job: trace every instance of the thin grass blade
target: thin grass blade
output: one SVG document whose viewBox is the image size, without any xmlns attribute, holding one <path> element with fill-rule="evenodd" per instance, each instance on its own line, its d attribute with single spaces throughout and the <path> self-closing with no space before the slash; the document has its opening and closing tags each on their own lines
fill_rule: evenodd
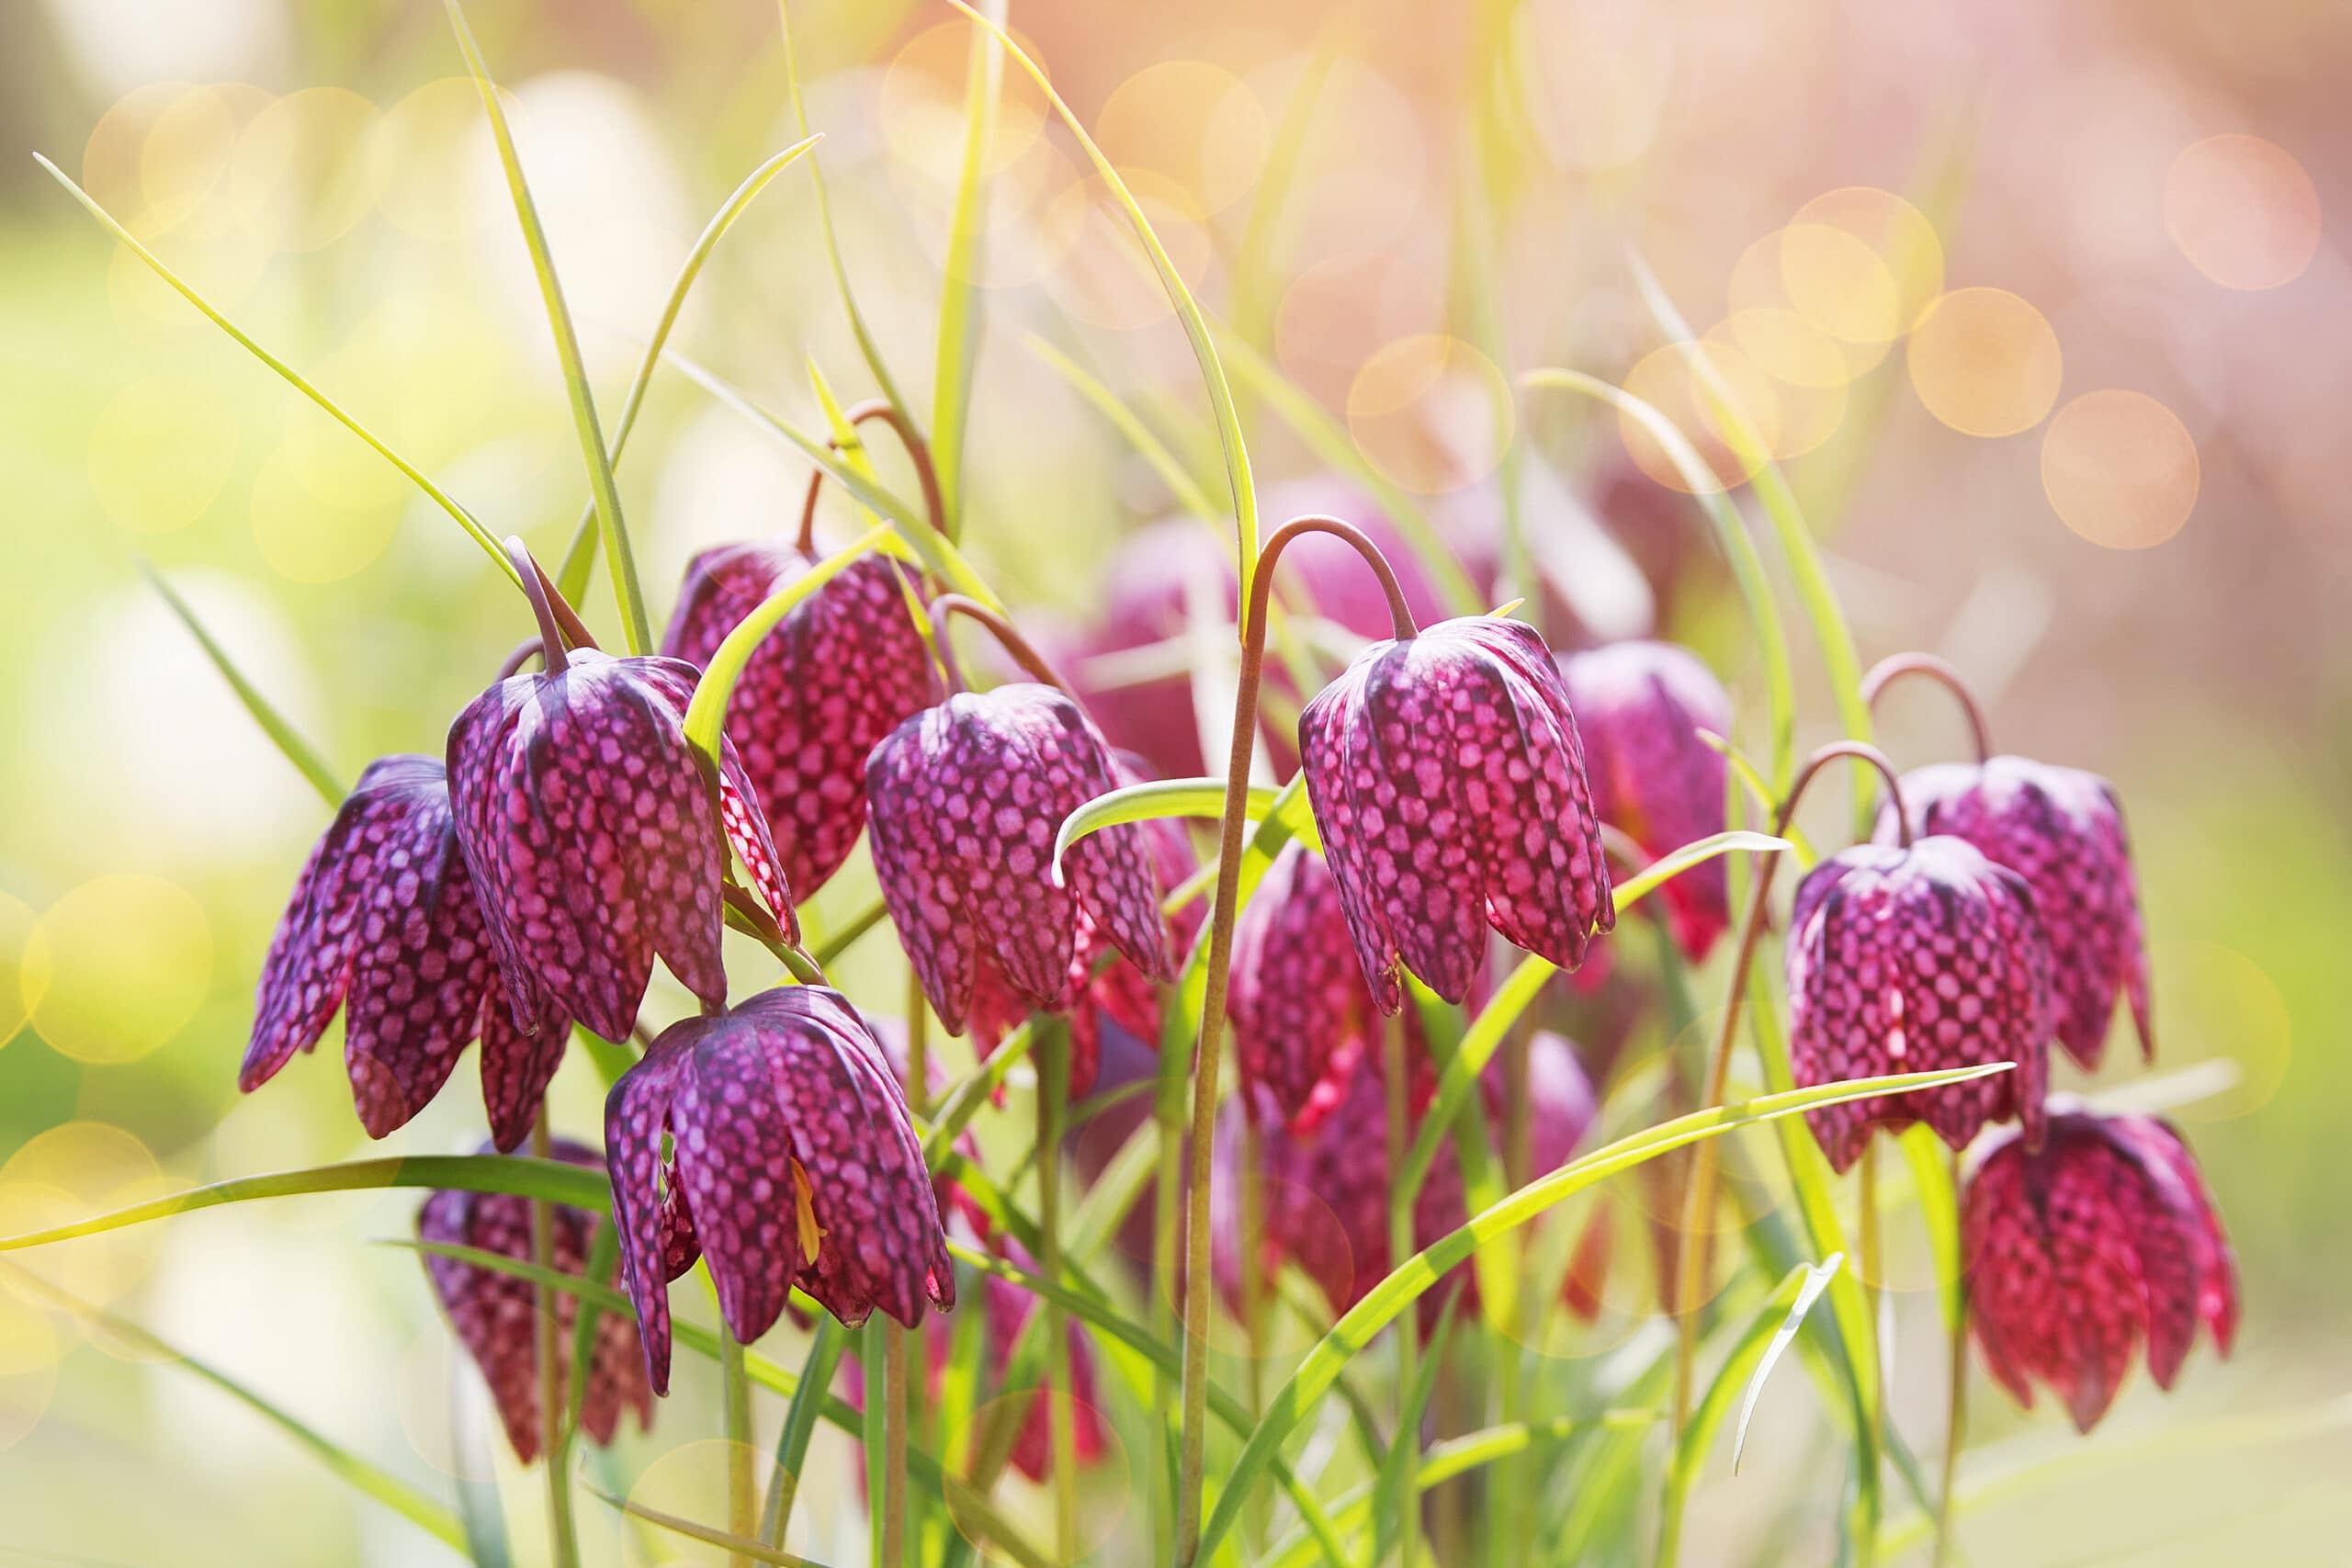
<svg viewBox="0 0 2352 1568">
<path fill-rule="evenodd" d="M 982 239 L 989 197 L 988 177 L 1003 72 L 1003 48 L 999 36 L 1006 17 L 1005 0 L 988 0 L 989 29 L 975 31 L 967 64 L 964 143 L 943 265 L 933 382 L 933 453 L 950 537 L 961 536 L 964 510 L 964 463 L 982 317 Z"/>
<path fill-rule="evenodd" d="M 171 583 L 142 558 L 138 564 L 141 572 L 197 641 L 253 718 L 283 756 L 309 782 L 331 808 L 339 807 L 346 790 L 319 751 L 287 720 L 242 671 Z"/>
</svg>

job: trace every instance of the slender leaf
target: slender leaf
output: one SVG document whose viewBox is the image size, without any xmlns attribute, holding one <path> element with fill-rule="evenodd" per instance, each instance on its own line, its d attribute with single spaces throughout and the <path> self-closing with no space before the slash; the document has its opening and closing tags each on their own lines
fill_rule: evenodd
<svg viewBox="0 0 2352 1568">
<path fill-rule="evenodd" d="M 713 1526 L 703 1525 L 657 1509 L 591 1485 L 588 1492 L 619 1512 L 652 1524 L 670 1533 L 723 1549 L 738 1558 L 792 1568 L 824 1568 L 821 1564 Z"/>
<path fill-rule="evenodd" d="M 1109 387 L 1038 335 L 1032 333 L 1023 340 L 1030 352 L 1058 374 L 1112 424 L 1157 473 L 1179 508 L 1215 525 L 1226 514 L 1208 496 L 1187 467 Z"/>
<path fill-rule="evenodd" d="M 811 1340 L 777 1440 L 775 1466 L 763 1511 L 761 1540 L 772 1546 L 781 1545 L 814 1431 L 851 1333 L 829 1314 L 820 1320 Z"/>
<path fill-rule="evenodd" d="M 142 573 L 197 641 L 249 713 L 284 758 L 311 784 L 331 808 L 339 807 L 346 791 L 317 750 L 299 733 L 238 667 L 174 587 L 142 558 L 139 564 Z"/>
<path fill-rule="evenodd" d="M 879 526 L 780 586 L 729 632 L 707 664 L 696 686 L 683 726 L 687 739 L 715 771 L 729 701 L 747 662 L 761 642 L 796 608 L 833 578 L 868 554 L 888 536 L 888 530 Z"/>
<path fill-rule="evenodd" d="M 1001 87 L 1003 53 L 998 31 L 1005 18 L 1005 0 L 989 0 L 991 28 L 974 33 L 967 72 L 965 139 L 943 268 L 934 370 L 933 454 L 950 537 L 960 537 L 964 510 L 964 468 L 970 405 L 982 321 L 982 240 L 987 216 L 989 166 Z"/>
<path fill-rule="evenodd" d="M 450 1437 L 458 1517 L 465 1538 L 467 1553 L 477 1568 L 511 1568 L 512 1551 L 494 1473 L 492 1412 L 487 1394 L 458 1361 L 451 1360 L 448 1370 Z"/>
<path fill-rule="evenodd" d="M 1416 1544 L 1420 1531 L 1419 1437 L 1423 1418 L 1434 1389 L 1453 1328 L 1459 1295 L 1456 1292 L 1448 1301 L 1398 1412 L 1396 1429 L 1376 1480 L 1373 1513 L 1375 1523 L 1375 1540 L 1371 1562 L 1384 1562 L 1401 1534 Z M 1419 1333 L 1418 1325 L 1408 1325 L 1402 1333 Z"/>
<path fill-rule="evenodd" d="M 1953 1155 L 1928 1127 L 1921 1122 L 1905 1130 L 1897 1139 L 1909 1170 L 1922 1223 L 1928 1233 L 1938 1280 L 1938 1295 L 1947 1334 L 1960 1332 L 1963 1307 L 1963 1287 L 1958 1231 L 1958 1195 L 1952 1173 Z"/>
<path fill-rule="evenodd" d="M 1765 1383 L 1781 1354 L 1802 1326 L 1805 1317 L 1843 1261 L 1841 1255 L 1834 1255 L 1806 1271 L 1802 1285 L 1780 1325 L 1747 1378 L 1735 1434 L 1733 1472 L 1737 1474 L 1749 1423 Z"/>
<path fill-rule="evenodd" d="M 1216 818 L 1223 811 L 1225 786 L 1222 781 L 1203 778 L 1148 781 L 1116 788 L 1084 803 L 1065 818 L 1057 833 L 1051 870 L 1057 886 L 1063 881 L 1062 863 L 1069 848 L 1081 839 L 1109 828 L 1146 821 L 1190 818 Z M 1320 853 L 1320 841 L 1310 812 L 1303 808 L 1303 797 L 1295 794 L 1283 805 L 1291 834 Z M 1253 786 L 1249 792 L 1248 814 L 1252 820 L 1264 821 L 1273 815 L 1283 793 L 1272 786 Z"/>
</svg>

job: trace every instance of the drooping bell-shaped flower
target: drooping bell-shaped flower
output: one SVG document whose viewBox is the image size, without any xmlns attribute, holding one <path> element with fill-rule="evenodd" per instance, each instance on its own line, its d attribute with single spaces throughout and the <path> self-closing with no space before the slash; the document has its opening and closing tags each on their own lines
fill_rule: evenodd
<svg viewBox="0 0 2352 1568">
<path fill-rule="evenodd" d="M 1360 1066 L 1379 1057 L 1381 1023 L 1354 952 L 1337 882 L 1322 860 L 1294 840 L 1278 854 L 1236 922 L 1228 1006 L 1238 1071 L 1272 1100 L 1293 1134 L 1306 1136 L 1344 1100 Z"/>
<path fill-rule="evenodd" d="M 371 1136 L 381 1138 L 414 1117 L 447 1080 L 463 1048 L 480 1037 L 483 1094 L 495 1145 L 508 1151 L 523 1142 L 562 1055 L 571 1028 L 560 1007 L 544 996 L 535 998 L 531 1030 L 519 1028 L 498 982 L 496 955 L 457 836 L 444 765 L 433 758 L 392 755 L 369 764 L 298 877 L 261 973 L 254 1028 L 239 1077 L 240 1089 L 250 1092 L 273 1077 L 295 1053 L 314 1046 L 339 1008 L 344 1010 L 346 1066 L 359 1119 Z"/>
<path fill-rule="evenodd" d="M 2030 1379 L 2046 1382 L 2064 1402 L 2078 1430 L 2087 1431 L 2108 1409 L 2141 1343 L 2157 1385 L 2171 1388 L 2201 1323 L 2226 1356 L 2234 1337 L 2238 1310 L 2235 1262 L 2195 1162 L 2174 1129 L 2158 1119 L 2097 1114 L 2062 1103 L 2052 1108 L 2041 1150 L 2012 1134 L 1985 1155 L 1970 1180 L 1961 1219 L 1970 1323 L 1992 1373 L 2024 1404 L 2031 1404 Z"/>
<path fill-rule="evenodd" d="M 885 558 L 870 555 L 848 566 L 792 610 L 751 654 L 730 697 L 725 728 L 775 839 L 786 883 L 802 900 L 814 895 L 847 859 L 865 824 L 865 761 L 874 745 L 927 701 L 931 660 L 907 610 L 899 569 Z M 746 543 L 704 551 L 692 560 L 661 652 L 701 668 L 745 616 L 817 562 L 813 550 L 779 544 Z"/>
<path fill-rule="evenodd" d="M 683 660 L 651 657 L 616 658 L 580 649 L 551 673 L 516 673 L 488 689 L 452 724 L 447 747 L 449 784 L 467 863 L 481 898 L 519 1020 L 550 1002 L 606 1039 L 625 1039 L 634 1026 L 657 953 L 688 990 L 711 1007 L 723 1005 L 727 987 L 720 955 L 722 886 L 731 845 L 788 940 L 797 942 L 797 925 L 770 833 L 733 746 L 722 738 L 716 793 L 682 727 L 699 674 Z"/>
<path fill-rule="evenodd" d="M 1727 759 L 1699 738 L 1700 729 L 1727 735 L 1731 711 L 1729 696 L 1710 669 L 1689 650 L 1669 643 L 1634 640 L 1612 643 L 1560 659 L 1561 671 L 1581 740 L 1595 811 L 1601 820 L 1624 831 L 1653 859 L 1725 829 Z M 1692 962 L 1701 962 L 1729 921 L 1724 863 L 1718 857 L 1686 870 L 1662 887 L 1675 940 Z"/>
<path fill-rule="evenodd" d="M 1510 942 L 1571 971 L 1582 962 L 1592 934 L 1614 927 L 1614 903 L 1575 722 L 1552 653 L 1526 625 L 1482 615 L 1445 621 L 1410 636 L 1373 643 L 1307 706 L 1300 720 L 1302 771 L 1364 974 L 1383 1013 L 1402 1007 L 1401 965 L 1451 1002 L 1464 1000 L 1480 964 L 1489 926 Z"/>
<path fill-rule="evenodd" d="M 2097 1069 L 2120 995 L 2128 1000 L 2143 1054 L 2151 1054 L 2148 967 L 2134 873 L 2120 803 L 2109 781 L 2086 772 L 2001 754 L 1980 763 L 1935 764 L 1905 774 L 1902 789 L 1922 832 L 1953 835 L 1975 845 L 1987 858 L 2019 874 L 2030 886 L 2051 948 L 2054 1032 L 2059 1042 L 2086 1070 Z M 1882 822 L 1880 838 L 1892 837 L 1892 822 Z"/>
<path fill-rule="evenodd" d="M 1873 1130 L 1924 1121 L 1955 1149 L 1964 1147 L 1987 1122 L 2022 1119 L 2029 1141 L 2039 1141 L 2047 1076 L 2049 951 L 2025 880 L 1958 838 L 1931 834 L 1904 846 L 1857 845 L 1824 860 L 1800 884 L 1792 910 L 1787 954 L 1792 1065 L 1800 1085 L 2001 1062 L 2016 1063 L 2016 1070 L 1909 1094 L 1862 1099 L 1806 1112 L 1815 1134 L 1836 1170 L 1849 1168 Z"/>
<path fill-rule="evenodd" d="M 538 1456 L 540 1433 L 539 1379 L 537 1359 L 537 1287 L 526 1280 L 448 1256 L 426 1253 L 423 1261 L 455 1334 L 482 1374 L 515 1454 L 526 1465 Z M 579 1420 L 596 1443 L 610 1444 L 624 1410 L 635 1410 L 641 1431 L 650 1425 L 652 1400 L 636 1325 L 624 1315 L 605 1312 L 598 1317 Z M 531 1201 L 513 1195 L 440 1190 L 428 1198 L 418 1216 L 418 1235 L 424 1242 L 464 1247 L 526 1262 L 532 1258 Z M 583 1273 L 601 1217 L 567 1205 L 550 1205 L 552 1267 L 565 1274 Z M 569 1382 L 578 1297 L 560 1291 L 553 1295 L 560 1372 Z M 558 1159 L 592 1168 L 603 1163 L 594 1150 L 560 1139 L 551 1151 Z"/>
<path fill-rule="evenodd" d="M 700 1254 L 707 1261 L 726 1323 L 747 1343 L 774 1325 L 795 1285 L 852 1327 L 878 1307 L 907 1327 L 917 1325 L 928 1301 L 952 1307 L 956 1292 L 937 1203 L 902 1091 L 876 1036 L 842 994 L 822 987 L 785 987 L 758 994 L 730 1010 L 674 1023 L 614 1087 L 605 1108 L 606 1147 L 627 1287 L 638 1311 L 654 1392 L 667 1393 L 670 1330 L 665 1287 Z"/>
</svg>

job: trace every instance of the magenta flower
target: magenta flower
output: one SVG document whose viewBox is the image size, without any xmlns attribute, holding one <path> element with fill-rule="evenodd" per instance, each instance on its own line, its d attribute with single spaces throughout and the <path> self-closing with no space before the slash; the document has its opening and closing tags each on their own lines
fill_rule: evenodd
<svg viewBox="0 0 2352 1568">
<path fill-rule="evenodd" d="M 2031 1404 L 2030 1378 L 2043 1381 L 2064 1400 L 2077 1428 L 2086 1432 L 2108 1409 L 2143 1339 L 2150 1371 L 2159 1387 L 2170 1389 L 2202 1323 L 2225 1356 L 2233 1341 L 2238 1308 L 2234 1258 L 2193 1159 L 2174 1129 L 2159 1120 L 2053 1107 L 2041 1150 L 2012 1134 L 1986 1154 L 1969 1183 L 1961 1221 L 1970 1320 L 1991 1372 L 2024 1404 Z"/>
<path fill-rule="evenodd" d="M 707 1261 L 727 1325 L 747 1344 L 772 1326 L 796 1285 L 849 1326 L 859 1325 L 876 1305 L 909 1328 L 920 1322 L 926 1300 L 950 1308 L 956 1292 L 937 1203 L 900 1087 L 873 1031 L 840 993 L 820 987 L 786 987 L 758 994 L 729 1010 L 674 1023 L 614 1087 L 605 1108 L 606 1147 L 625 1277 L 639 1314 L 654 1392 L 667 1393 L 670 1333 L 665 1285 L 701 1254 Z"/>
<path fill-rule="evenodd" d="M 1237 1067 L 1245 1081 L 1271 1099 L 1293 1135 L 1307 1136 L 1344 1100 L 1361 1065 L 1379 1062 L 1379 1019 L 1354 952 L 1337 882 L 1323 862 L 1295 840 L 1281 852 L 1239 916 L 1235 930 L 1227 1013 L 1232 1027 Z"/>
<path fill-rule="evenodd" d="M 1151 980 L 1171 977 L 1148 841 L 1135 826 L 1111 829 L 1078 840 L 1065 859 L 1063 886 L 1053 879 L 1053 845 L 1061 822 L 1082 803 L 1114 787 L 1112 759 L 1099 733 L 1068 694 L 1043 684 L 1013 683 L 983 694 L 957 693 L 909 719 L 874 749 L 866 768 L 874 861 L 888 910 L 933 1011 L 952 1034 L 972 1026 L 984 1049 L 1029 1010 L 1068 1010 L 1099 954 L 1114 949 Z M 1091 1086 L 1093 1055 L 1083 1039 L 1073 1041 L 1072 1093 Z"/>
<path fill-rule="evenodd" d="M 424 1264 L 455 1334 L 481 1371 L 517 1459 L 527 1465 L 538 1456 L 540 1418 L 536 1347 L 537 1290 L 527 1280 L 448 1257 L 426 1253 Z M 652 1404 L 636 1326 L 627 1317 L 606 1313 L 598 1318 L 579 1420 L 599 1445 L 612 1442 L 623 1410 L 635 1410 L 641 1431 L 650 1427 Z M 461 1246 L 522 1261 L 531 1260 L 531 1202 L 518 1196 L 440 1190 L 428 1198 L 418 1216 L 418 1235 L 425 1242 Z M 600 1217 L 570 1206 L 551 1205 L 552 1266 L 565 1274 L 582 1274 Z M 559 1292 L 553 1297 L 560 1370 L 568 1383 L 578 1297 Z M 594 1151 L 561 1139 L 553 1146 L 555 1157 L 587 1168 L 602 1163 Z"/>
<path fill-rule="evenodd" d="M 1808 1121 L 1835 1169 L 1849 1168 L 1873 1129 L 1925 1121 L 1953 1148 L 1964 1147 L 1985 1122 L 2022 1118 L 2029 1143 L 2039 1143 L 2047 1073 L 2049 953 L 2028 886 L 2017 874 L 1994 863 L 1963 840 L 1936 834 L 1900 847 L 1859 844 L 1822 862 L 1801 883 L 1792 905 L 1787 956 L 1792 1067 L 1801 1085 L 2007 1061 L 2017 1070 L 1912 1094 L 1869 1098 L 1806 1112 Z"/>
<path fill-rule="evenodd" d="M 345 1058 L 359 1120 L 379 1139 L 407 1122 L 440 1090 L 467 1043 L 481 1038 L 483 1099 L 497 1147 L 509 1151 L 523 1141 L 560 1059 L 571 1028 L 560 1010 L 541 998 L 524 1029 L 499 998 L 492 944 L 457 838 L 443 763 L 424 756 L 392 756 L 371 762 L 299 874 L 259 977 L 254 1024 L 238 1081 L 248 1093 L 274 1076 L 296 1052 L 312 1048 L 339 1008 L 345 1011 Z"/>
<path fill-rule="evenodd" d="M 851 853 L 866 820 L 864 763 L 874 744 L 926 703 L 931 671 L 929 654 L 906 609 L 898 568 L 874 555 L 850 565 L 793 610 L 752 652 L 730 697 L 726 726 L 759 807 L 775 837 L 786 885 L 805 900 L 825 884 Z M 812 550 L 751 542 L 702 552 L 692 560 L 661 652 L 700 668 L 747 615 L 816 563 Z"/>
<path fill-rule="evenodd" d="M 1657 641 L 1624 641 L 1563 657 L 1559 665 L 1581 739 L 1595 811 L 1601 820 L 1624 831 L 1653 859 L 1725 829 L 1727 760 L 1698 737 L 1699 729 L 1728 734 L 1730 698 L 1709 668 L 1687 649 Z M 1662 888 L 1676 941 L 1693 963 L 1702 961 L 1729 921 L 1724 863 L 1718 857 L 1684 871 Z"/>
<path fill-rule="evenodd" d="M 1570 971 L 1581 964 L 1592 934 L 1613 928 L 1614 906 L 1574 717 L 1551 653 L 1529 626 L 1499 617 L 1471 617 L 1442 622 L 1410 637 L 1373 643 L 1307 706 L 1300 720 L 1303 773 L 1365 976 L 1384 1014 L 1402 1008 L 1401 964 L 1451 1002 L 1464 1000 L 1485 952 L 1487 929 Z"/>
<path fill-rule="evenodd" d="M 733 746 L 722 739 L 716 794 L 681 726 L 698 676 L 693 666 L 670 658 L 610 658 L 580 649 L 554 674 L 517 674 L 495 683 L 458 717 L 447 739 L 448 778 L 467 865 L 481 896 L 518 1021 L 553 1005 L 607 1039 L 626 1039 L 635 1024 L 657 952 L 684 986 L 708 1007 L 724 1006 L 727 984 L 720 959 L 721 891 L 730 845 L 745 863 L 756 892 L 774 908 L 786 940 L 797 942 L 797 926 L 770 834 Z"/>
<path fill-rule="evenodd" d="M 1923 832 L 1954 835 L 1975 845 L 1989 859 L 2019 874 L 2030 886 L 2051 947 L 2054 1031 L 2058 1041 L 2086 1070 L 2097 1069 L 2120 995 L 2128 999 L 2143 1055 L 2152 1054 L 2147 961 L 2134 873 L 2120 804 L 2108 781 L 2086 772 L 2002 754 L 1977 764 L 1938 764 L 1905 774 L 1902 790 Z"/>
</svg>

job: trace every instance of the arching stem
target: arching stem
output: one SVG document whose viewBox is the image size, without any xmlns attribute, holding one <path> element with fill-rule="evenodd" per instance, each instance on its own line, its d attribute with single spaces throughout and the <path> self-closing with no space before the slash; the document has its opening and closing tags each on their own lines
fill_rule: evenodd
<svg viewBox="0 0 2352 1568">
<path fill-rule="evenodd" d="M 1961 1308 L 1951 1326 L 1947 1427 L 1935 1523 L 1934 1568 L 1948 1568 L 1955 1556 L 1952 1525 L 1958 1463 L 1965 1440 L 1965 1400 L 1967 1386 L 1967 1283 L 1963 1273 L 1956 1287 L 1960 1293 Z M 1962 1190 L 1962 1156 L 1956 1150 L 1951 1154 L 1952 1189 L 1956 1198 Z M 1957 1257 L 1952 1261 L 1957 1269 L 1962 1261 Z"/>
<path fill-rule="evenodd" d="M 592 634 L 519 537 L 511 535 L 501 541 L 505 553 L 516 570 L 537 623 L 539 635 L 536 649 L 541 653 L 545 673 L 559 674 L 568 666 L 567 647 L 594 649 L 597 645 Z M 534 645 L 526 645 L 516 650 L 502 667 L 502 679 L 518 670 Z"/>
<path fill-rule="evenodd" d="M 934 641 L 951 691 L 966 689 L 966 682 L 947 631 L 949 621 L 958 615 L 984 626 L 1025 672 L 1077 700 L 1074 690 L 1048 661 L 1003 615 L 967 596 L 950 593 L 934 598 L 929 608 Z"/>
<path fill-rule="evenodd" d="M 879 418 L 889 425 L 899 439 L 917 475 L 928 520 L 934 530 L 945 533 L 944 509 L 941 489 L 928 445 L 904 414 L 887 400 L 871 400 L 850 406 L 842 416 L 854 426 Z M 813 535 L 816 503 L 827 473 L 820 468 L 812 472 L 805 493 L 797 536 L 797 548 L 804 554 L 814 554 Z M 841 443 L 836 439 L 828 444 L 838 450 Z"/>
<path fill-rule="evenodd" d="M 1940 658 L 1925 652 L 1908 652 L 1883 659 L 1865 674 L 1860 687 L 1864 705 L 1874 708 L 1881 694 L 1897 680 L 1913 675 L 1924 676 L 1944 687 L 1958 702 L 1968 722 L 1978 762 L 1983 763 L 1993 755 L 1989 727 L 1980 703 L 1954 666 Z"/>
<path fill-rule="evenodd" d="M 557 1303 L 552 1290 L 543 1282 L 536 1288 L 534 1321 L 538 1397 L 538 1430 L 541 1459 L 545 1467 L 550 1532 L 550 1561 L 560 1568 L 574 1568 L 578 1562 L 578 1549 L 566 1461 L 569 1449 L 563 1438 L 566 1403 L 564 1371 L 559 1356 Z M 532 1201 L 529 1215 L 531 1250 L 535 1268 L 554 1268 L 553 1204 L 542 1199 Z M 531 1156 L 543 1161 L 553 1156 L 549 1116 L 543 1101 L 534 1122 L 530 1136 Z"/>
</svg>

